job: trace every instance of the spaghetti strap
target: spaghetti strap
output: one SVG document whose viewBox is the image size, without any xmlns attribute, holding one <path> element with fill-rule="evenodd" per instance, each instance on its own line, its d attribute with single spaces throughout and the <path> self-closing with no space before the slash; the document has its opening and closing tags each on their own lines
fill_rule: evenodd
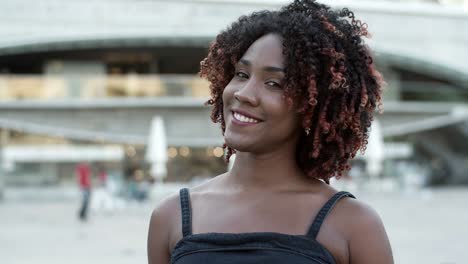
<svg viewBox="0 0 468 264">
<path fill-rule="evenodd" d="M 183 237 L 187 236 L 192 234 L 191 211 L 190 197 L 188 188 L 184 188 L 180 190 L 180 203 L 181 207 L 182 225 L 182 231 Z"/>
<path fill-rule="evenodd" d="M 328 214 L 332 209 L 337 202 L 342 198 L 347 197 L 355 198 L 353 195 L 347 192 L 342 191 L 337 193 L 325 203 L 325 205 L 321 208 L 310 227 L 307 233 L 307 235 L 312 237 L 316 239 L 322 224 Z"/>
</svg>

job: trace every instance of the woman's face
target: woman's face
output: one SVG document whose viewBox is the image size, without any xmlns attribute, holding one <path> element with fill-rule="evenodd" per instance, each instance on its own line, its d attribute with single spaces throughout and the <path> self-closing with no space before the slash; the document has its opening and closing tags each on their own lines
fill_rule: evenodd
<svg viewBox="0 0 468 264">
<path fill-rule="evenodd" d="M 260 38 L 253 43 L 235 66 L 235 75 L 223 92 L 224 114 L 224 120 L 226 125 L 225 136 L 225 141 L 230 147 L 243 152 L 265 153 L 283 147 L 288 144 L 296 144 L 300 124 L 298 115 L 288 105 L 286 101 L 282 96 L 283 92 L 285 72 L 282 39 L 279 35 L 269 34 Z"/>
</svg>

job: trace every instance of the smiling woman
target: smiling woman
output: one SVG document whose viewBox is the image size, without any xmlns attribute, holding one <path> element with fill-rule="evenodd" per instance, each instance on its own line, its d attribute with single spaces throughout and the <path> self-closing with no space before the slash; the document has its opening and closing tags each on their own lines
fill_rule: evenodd
<svg viewBox="0 0 468 264">
<path fill-rule="evenodd" d="M 235 75 L 225 88 L 222 96 L 224 117 L 225 126 L 224 137 L 227 146 L 240 152 L 247 152 L 260 154 L 282 149 L 286 146 L 294 146 L 299 135 L 300 127 L 299 116 L 285 102 L 283 95 L 283 88 L 285 74 L 284 67 L 284 60 L 282 52 L 282 37 L 276 34 L 267 34 L 255 41 L 247 50 L 244 55 L 235 66 Z"/>
<path fill-rule="evenodd" d="M 149 263 L 325 263 L 393 263 L 390 245 L 383 224 L 374 210 L 354 198 L 350 193 L 338 191 L 328 185 L 330 177 L 339 176 L 349 168 L 348 162 L 360 148 L 364 151 L 374 110 L 380 105 L 382 78 L 374 67 L 371 54 L 360 37 L 367 35 L 367 26 L 355 18 L 353 13 L 347 9 L 336 11 L 314 1 L 303 0 L 294 2 L 278 11 L 263 11 L 244 16 L 218 35 L 210 47 L 208 55 L 201 63 L 201 76 L 210 80 L 211 98 L 206 104 L 213 106 L 212 120 L 220 124 L 225 141 L 226 161 L 236 152 L 236 159 L 232 170 L 194 188 L 186 189 L 162 202 L 154 211 L 150 223 L 148 242 Z"/>
</svg>

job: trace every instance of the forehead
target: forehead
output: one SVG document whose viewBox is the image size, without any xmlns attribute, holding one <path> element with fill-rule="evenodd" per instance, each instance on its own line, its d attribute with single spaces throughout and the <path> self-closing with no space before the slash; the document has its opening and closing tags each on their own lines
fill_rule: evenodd
<svg viewBox="0 0 468 264">
<path fill-rule="evenodd" d="M 248 60 L 252 62 L 252 64 L 257 64 L 271 66 L 276 66 L 280 67 L 284 65 L 283 45 L 283 41 L 280 35 L 274 34 L 268 34 L 261 37 L 254 42 L 247 50 L 243 56 L 242 59 Z"/>
</svg>

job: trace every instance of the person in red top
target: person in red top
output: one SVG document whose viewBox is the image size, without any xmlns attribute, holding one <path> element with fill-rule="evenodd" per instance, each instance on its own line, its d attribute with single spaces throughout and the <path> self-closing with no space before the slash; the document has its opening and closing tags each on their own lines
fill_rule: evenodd
<svg viewBox="0 0 468 264">
<path fill-rule="evenodd" d="M 86 163 L 81 163 L 76 166 L 76 174 L 79 186 L 81 190 L 82 194 L 82 203 L 79 212 L 79 219 L 83 221 L 87 219 L 87 215 L 89 204 L 91 192 L 91 170 L 88 164 Z"/>
</svg>

